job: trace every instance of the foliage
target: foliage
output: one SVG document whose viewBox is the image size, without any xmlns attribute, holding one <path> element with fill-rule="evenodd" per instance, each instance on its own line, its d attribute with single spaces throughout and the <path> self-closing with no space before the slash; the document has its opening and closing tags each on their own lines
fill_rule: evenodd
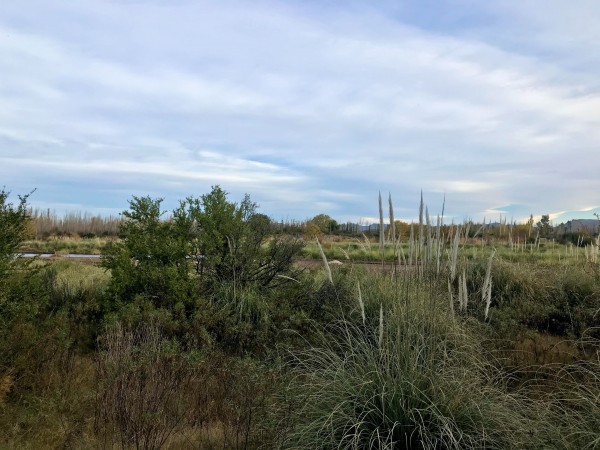
<svg viewBox="0 0 600 450">
<path fill-rule="evenodd" d="M 303 232 L 305 239 L 309 241 L 313 241 L 318 238 L 322 235 L 322 232 L 318 225 L 312 222 L 308 222 L 305 226 L 303 230 Z"/>
<path fill-rule="evenodd" d="M 112 238 L 101 238 L 95 237 L 82 239 L 76 238 L 52 238 L 44 240 L 27 240 L 22 243 L 20 250 L 24 252 L 51 253 L 59 255 L 65 253 L 84 255 L 100 255 L 105 247 L 116 239 Z"/>
<path fill-rule="evenodd" d="M 249 286 L 257 286 L 262 289 L 276 287 L 289 281 L 287 277 L 293 277 L 295 271 L 291 265 L 304 244 L 300 240 L 289 236 L 272 236 L 270 219 L 265 215 L 257 213 L 257 206 L 247 194 L 239 205 L 228 201 L 227 193 L 216 185 L 211 192 L 202 196 L 198 199 L 190 198 L 186 200 L 189 215 L 195 226 L 194 245 L 194 255 L 196 262 L 196 271 L 205 287 L 210 292 L 215 290 L 224 283 L 232 284 L 236 289 L 243 289 Z"/>
<path fill-rule="evenodd" d="M 61 355 L 80 351 L 87 352 L 94 348 L 100 322 L 100 300 L 106 281 L 106 274 L 99 268 L 70 261 L 61 261 L 54 263 L 13 273 L 5 285 L 3 300 L 0 304 L 0 378 L 3 371 L 12 373 L 16 380 L 13 392 L 34 392 L 45 367 Z"/>
<path fill-rule="evenodd" d="M 125 220 L 121 227 L 121 241 L 108 247 L 102 265 L 112 272 L 111 293 L 114 298 L 126 303 L 140 295 L 151 300 L 156 307 L 172 309 L 182 305 L 185 309 L 189 302 L 201 290 L 210 295 L 219 289 L 223 283 L 230 283 L 237 288 L 242 289 L 250 285 L 262 288 L 272 288 L 288 281 L 287 277 L 293 274 L 292 263 L 303 245 L 300 240 L 283 236 L 271 237 L 270 220 L 265 216 L 256 212 L 256 206 L 247 195 L 239 205 L 228 201 L 226 192 L 216 185 L 210 193 L 197 198 L 189 197 L 174 210 L 169 220 L 160 219 L 163 214 L 160 208 L 161 199 L 154 200 L 148 197 L 140 198 L 135 197 L 130 203 L 130 210 L 123 213 Z"/>
<path fill-rule="evenodd" d="M 535 225 L 537 226 L 540 237 L 544 237 L 546 238 L 551 235 L 552 230 L 552 226 L 550 222 L 550 216 L 548 215 L 542 215 L 540 221 Z"/>
<path fill-rule="evenodd" d="M 101 265 L 112 272 L 104 306 L 104 313 L 113 312 L 116 318 L 133 325 L 153 318 L 160 321 L 163 326 L 196 342 L 209 341 L 208 332 L 222 344 L 237 339 L 240 349 L 247 349 L 246 342 L 254 348 L 262 347 L 267 336 L 274 337 L 268 320 L 275 308 L 271 300 L 276 290 L 295 282 L 299 270 L 292 265 L 303 245 L 302 240 L 288 236 L 272 236 L 270 218 L 256 211 L 257 207 L 247 195 L 240 204 L 228 201 L 226 192 L 216 185 L 211 192 L 198 198 L 190 197 L 180 203 L 168 219 L 163 217 L 160 199 L 134 197 L 121 225 L 121 241 L 108 245 Z"/>
<path fill-rule="evenodd" d="M 47 334 L 48 293 L 46 280 L 41 272 L 32 270 L 30 263 L 24 263 L 22 259 L 16 258 L 16 253 L 21 243 L 26 237 L 29 218 L 27 203 L 28 196 L 20 196 L 18 205 L 8 202 L 9 193 L 3 190 L 0 193 L 0 377 L 18 377 L 19 383 L 26 385 L 32 378 L 33 367 L 32 360 L 37 364 L 42 364 L 47 356 L 42 353 L 38 354 L 43 344 L 51 348 L 51 340 Z M 44 335 L 48 340 L 43 340 Z"/>
<path fill-rule="evenodd" d="M 27 200 L 30 195 L 20 196 L 17 206 L 8 200 L 10 193 L 2 189 L 0 192 L 0 283 L 3 283 L 9 272 L 17 264 L 15 260 L 15 255 L 18 251 L 21 244 L 28 236 L 28 225 L 30 220 L 30 216 L 28 211 Z"/>
<path fill-rule="evenodd" d="M 209 194 L 184 200 L 168 216 L 161 208 L 161 199 L 134 197 L 124 215 L 120 241 L 109 244 L 102 267 L 64 260 L 35 260 L 27 266 L 9 257 L 0 295 L 0 448 L 66 448 L 137 447 L 258 449 L 263 448 L 597 448 L 598 442 L 600 383 L 598 309 L 600 278 L 589 264 L 597 264 L 596 249 L 557 246 L 535 239 L 526 246 L 527 229 L 503 225 L 494 232 L 508 242 L 495 241 L 498 251 L 493 267 L 490 320 L 483 322 L 482 286 L 487 270 L 489 232 L 462 228 L 456 273 L 465 274 L 469 308 L 460 312 L 449 307 L 448 290 L 455 293 L 458 279 L 448 284 L 444 274 L 452 260 L 448 240 L 457 235 L 455 227 L 440 227 L 441 275 L 437 276 L 430 246 L 411 238 L 411 226 L 396 222 L 401 244 L 386 243 L 385 261 L 367 240 L 322 243 L 327 257 L 344 261 L 330 266 L 331 279 L 321 267 L 302 270 L 293 261 L 303 243 L 293 237 L 272 234 L 272 223 L 247 196 L 239 203 L 232 203 L 218 185 Z M 429 245 L 438 235 L 424 224 L 422 235 Z M 362 269 L 356 260 L 379 260 L 379 264 Z M 318 247 L 307 245 L 307 253 L 321 258 Z"/>
<path fill-rule="evenodd" d="M 147 301 L 155 308 L 176 311 L 184 317 L 190 317 L 193 312 L 193 300 L 196 293 L 196 284 L 190 273 L 189 257 L 192 249 L 190 238 L 190 220 L 183 208 L 175 209 L 171 220 L 163 220 L 161 206 L 162 199 L 153 199 L 149 197 L 134 197 L 130 202 L 130 209 L 123 213 L 124 219 L 120 231 L 121 240 L 108 246 L 102 260 L 102 266 L 111 271 L 111 281 L 107 292 L 108 310 L 119 310 L 122 304 L 130 304 L 135 301 Z"/>
<path fill-rule="evenodd" d="M 582 264 L 572 265 L 568 268 L 554 265 L 532 264 L 521 264 L 517 266 L 513 263 L 499 261 L 493 269 L 494 284 L 492 298 L 495 309 L 492 315 L 492 323 L 495 329 L 512 338 L 517 330 L 534 330 L 552 335 L 579 339 L 587 332 L 598 333 L 592 329 L 597 322 L 598 303 L 600 299 L 600 283 L 595 277 L 584 270 Z M 483 276 L 484 268 L 480 265 L 475 265 L 470 276 L 475 282 Z"/>
<path fill-rule="evenodd" d="M 104 270 L 96 265 L 67 260 L 59 260 L 45 267 L 42 272 L 46 281 L 48 300 L 48 314 L 57 313 L 61 314 L 65 319 L 73 345 L 84 351 L 88 351 L 96 347 L 96 339 L 103 329 L 103 320 L 101 306 L 101 299 L 110 280 L 110 275 Z"/>
<path fill-rule="evenodd" d="M 335 220 L 326 214 L 319 214 L 311 219 L 309 223 L 316 225 L 323 234 L 333 234 L 338 230 L 339 226 L 336 220 Z"/>
</svg>

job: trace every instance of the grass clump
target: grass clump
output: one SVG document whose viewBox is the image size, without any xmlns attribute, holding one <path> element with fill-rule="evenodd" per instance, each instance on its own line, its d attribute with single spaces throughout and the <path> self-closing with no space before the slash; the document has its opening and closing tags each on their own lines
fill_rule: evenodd
<svg viewBox="0 0 600 450">
<path fill-rule="evenodd" d="M 600 394 L 600 353 L 596 352 L 596 358 L 586 362 L 564 366 L 550 383 L 549 398 L 550 407 L 557 413 L 562 429 L 562 434 L 571 448 L 584 449 L 595 449 L 600 448 Z"/>
<path fill-rule="evenodd" d="M 367 311 L 377 310 L 372 303 L 381 305 L 383 319 L 376 314 L 369 314 L 365 327 L 346 320 L 338 323 L 335 332 L 327 334 L 323 344 L 296 354 L 291 363 L 296 377 L 290 388 L 303 397 L 304 403 L 296 419 L 296 426 L 284 440 L 283 448 L 361 449 L 432 448 L 540 448 L 553 442 L 551 427 L 541 427 L 545 413 L 538 405 L 517 392 L 509 392 L 503 377 L 493 369 L 474 334 L 463 324 L 454 320 L 442 305 L 443 300 L 417 286 L 412 286 L 400 296 L 393 283 L 382 277 L 371 277 L 371 285 L 363 291 L 379 292 L 378 298 L 367 299 L 371 304 Z"/>
</svg>

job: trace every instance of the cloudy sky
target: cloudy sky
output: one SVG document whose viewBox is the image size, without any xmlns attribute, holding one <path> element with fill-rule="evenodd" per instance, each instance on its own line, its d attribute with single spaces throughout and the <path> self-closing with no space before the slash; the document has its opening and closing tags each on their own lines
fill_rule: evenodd
<svg viewBox="0 0 600 450">
<path fill-rule="evenodd" d="M 393 196 L 397 218 L 415 218 L 421 189 L 432 213 L 438 213 L 446 195 L 446 213 L 456 219 L 506 216 L 517 220 L 550 212 L 556 223 L 573 216 L 590 218 L 600 204 L 600 5 L 597 0 L 571 2 L 547 0 L 481 1 L 477 0 L 373 1 L 97 0 L 93 1 L 21 0 L 0 2 L 0 185 L 17 194 L 37 189 L 30 201 L 36 207 L 113 214 L 125 209 L 132 194 L 164 197 L 167 208 L 186 196 L 206 193 L 217 183 L 238 200 L 247 191 L 273 219 L 306 218 L 322 212 L 344 221 L 377 216 L 377 191 Z"/>
</svg>

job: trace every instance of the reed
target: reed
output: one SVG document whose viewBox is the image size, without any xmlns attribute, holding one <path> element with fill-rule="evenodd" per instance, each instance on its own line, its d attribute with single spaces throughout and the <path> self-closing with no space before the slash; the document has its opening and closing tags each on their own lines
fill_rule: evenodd
<svg viewBox="0 0 600 450">
<path fill-rule="evenodd" d="M 381 254 L 382 260 L 382 264 L 383 262 L 383 258 L 385 246 L 384 227 L 384 223 L 382 203 L 381 193 L 379 192 L 378 200 L 379 210 L 379 250 Z"/>
<path fill-rule="evenodd" d="M 333 281 L 331 269 L 326 257 L 326 256 L 318 239 L 317 238 L 316 242 L 318 246 L 321 257 L 323 261 L 324 267 L 329 281 L 333 286 Z"/>
<path fill-rule="evenodd" d="M 485 277 L 482 289 L 482 299 L 485 306 L 484 315 L 485 320 L 487 320 L 491 303 L 492 293 L 492 275 L 491 277 L 492 269 L 492 264 L 496 251 L 494 248 L 489 258 Z"/>
<path fill-rule="evenodd" d="M 360 309 L 362 321 L 363 325 L 366 325 L 366 319 L 364 302 L 363 302 L 361 289 L 360 285 L 360 281 L 357 281 L 357 297 Z"/>
</svg>

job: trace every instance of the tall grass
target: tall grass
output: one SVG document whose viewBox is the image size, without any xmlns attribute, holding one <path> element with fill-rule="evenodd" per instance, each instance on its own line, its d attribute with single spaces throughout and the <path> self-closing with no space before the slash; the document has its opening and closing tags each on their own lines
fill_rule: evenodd
<svg viewBox="0 0 600 450">
<path fill-rule="evenodd" d="M 492 306 L 502 304 L 507 279 L 493 284 L 493 260 L 497 258 L 496 248 L 467 247 L 471 224 L 450 226 L 444 236 L 441 217 L 433 228 L 428 209 L 421 198 L 417 232 L 411 232 L 407 245 L 408 257 L 403 265 L 403 276 L 372 273 L 355 281 L 358 295 L 357 314 L 342 312 L 340 321 L 322 333 L 321 344 L 293 354 L 289 366 L 296 377 L 288 390 L 301 398 L 304 406 L 295 417 L 295 427 L 284 441 L 282 448 L 362 449 L 521 448 L 596 448 L 600 443 L 597 433 L 600 392 L 600 366 L 597 362 L 566 365 L 561 369 L 537 368 L 527 384 L 515 385 L 513 377 L 483 344 L 491 320 Z M 507 227 L 508 241 L 502 255 L 516 255 L 512 225 Z M 539 240 L 535 241 L 530 256 L 541 255 Z M 447 286 L 451 302 L 443 301 L 442 285 Z M 386 243 L 380 234 L 380 254 L 383 260 Z M 331 284 L 334 289 L 343 273 L 336 272 Z M 587 251 L 587 261 L 593 263 L 594 248 Z M 454 315 L 455 301 L 463 315 Z M 383 220 L 381 200 L 379 195 L 380 225 Z M 563 289 L 570 289 L 569 280 L 565 278 Z M 473 260 L 466 257 L 473 248 Z M 395 252 L 397 243 L 390 239 Z M 393 213 L 390 196 L 390 218 Z"/>
<path fill-rule="evenodd" d="M 408 296 L 400 296 L 389 278 L 372 276 L 370 280 L 362 280 L 365 294 L 369 315 L 364 326 L 346 321 L 336 324 L 332 334 L 339 337 L 333 341 L 330 334 L 323 334 L 323 345 L 296 354 L 290 363 L 297 378 L 289 388 L 302 398 L 304 406 L 296 417 L 296 428 L 287 438 L 283 447 L 293 449 L 319 449 L 482 448 L 540 448 L 551 445 L 558 438 L 547 422 L 544 406 L 528 400 L 521 394 L 509 391 L 503 378 L 488 361 L 476 335 L 451 317 L 447 309 L 440 306 L 432 307 L 431 292 L 424 291 L 422 286 L 411 286 Z M 377 319 L 377 302 L 381 311 Z"/>
</svg>

